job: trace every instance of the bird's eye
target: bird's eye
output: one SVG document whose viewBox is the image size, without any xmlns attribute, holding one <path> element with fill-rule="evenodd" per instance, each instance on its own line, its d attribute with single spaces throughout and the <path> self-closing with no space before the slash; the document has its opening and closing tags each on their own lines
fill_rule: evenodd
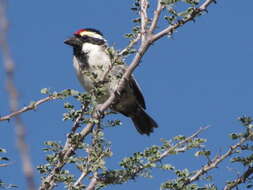
<svg viewBox="0 0 253 190">
<path fill-rule="evenodd" d="M 89 37 L 85 35 L 80 37 L 83 39 L 87 39 Z"/>
</svg>

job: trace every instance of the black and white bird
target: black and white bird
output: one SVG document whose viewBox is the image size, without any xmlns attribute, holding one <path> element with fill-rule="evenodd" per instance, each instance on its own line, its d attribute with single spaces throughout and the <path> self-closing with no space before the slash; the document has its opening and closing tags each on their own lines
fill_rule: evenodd
<svg viewBox="0 0 253 190">
<path fill-rule="evenodd" d="M 103 83 L 103 91 L 100 95 L 96 97 L 96 102 L 99 104 L 103 104 L 114 91 L 117 86 L 119 79 L 124 73 L 127 68 L 127 65 L 112 65 L 112 61 L 110 56 L 107 50 L 107 44 L 101 32 L 95 29 L 89 28 L 76 31 L 73 36 L 68 39 L 64 41 L 64 43 L 73 47 L 73 64 L 77 74 L 79 80 L 82 85 L 88 92 L 94 89 L 95 85 L 103 81 L 108 81 Z M 113 110 L 131 118 L 136 128 L 140 134 L 144 134 L 149 135 L 153 130 L 153 129 L 158 127 L 157 123 L 145 112 L 146 107 L 143 95 L 136 81 L 132 75 L 121 93 L 120 98 L 116 103 L 111 106 Z"/>
</svg>

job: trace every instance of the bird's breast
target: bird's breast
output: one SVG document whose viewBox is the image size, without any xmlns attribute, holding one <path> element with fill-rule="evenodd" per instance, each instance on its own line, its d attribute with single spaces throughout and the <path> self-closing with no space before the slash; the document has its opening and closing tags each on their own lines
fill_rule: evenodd
<svg viewBox="0 0 253 190">
<path fill-rule="evenodd" d="M 73 65 L 76 71 L 77 76 L 81 84 L 88 92 L 94 88 L 94 84 L 104 80 L 106 78 L 104 78 L 111 64 L 110 58 L 109 57 L 105 52 L 101 51 L 92 51 L 85 54 L 87 54 L 86 63 L 84 63 L 79 59 L 75 56 L 74 55 L 73 61 Z M 103 92 L 101 96 L 97 99 L 98 103 L 102 103 L 109 97 L 110 93 L 109 84 L 104 84 L 103 89 L 102 87 Z"/>
</svg>

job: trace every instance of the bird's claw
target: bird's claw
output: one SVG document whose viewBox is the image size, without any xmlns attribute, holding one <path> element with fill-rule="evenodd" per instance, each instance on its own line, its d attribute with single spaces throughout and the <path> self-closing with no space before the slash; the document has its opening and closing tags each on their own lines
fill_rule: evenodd
<svg viewBox="0 0 253 190">
<path fill-rule="evenodd" d="M 121 92 L 118 90 L 115 91 L 115 96 L 118 97 L 122 96 L 121 95 Z"/>
<path fill-rule="evenodd" d="M 102 118 L 100 119 L 104 118 L 105 114 L 104 116 L 104 113 L 100 110 L 101 104 L 100 104 L 96 106 L 94 113 L 97 118 Z"/>
</svg>

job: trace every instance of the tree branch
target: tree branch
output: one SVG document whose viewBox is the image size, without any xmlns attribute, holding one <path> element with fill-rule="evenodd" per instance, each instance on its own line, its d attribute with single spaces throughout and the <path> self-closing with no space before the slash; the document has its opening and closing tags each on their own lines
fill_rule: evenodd
<svg viewBox="0 0 253 190">
<path fill-rule="evenodd" d="M 231 182 L 228 183 L 224 188 L 224 190 L 230 190 L 245 182 L 250 176 L 251 175 L 253 174 L 253 167 L 249 167 L 241 176 Z"/>
<path fill-rule="evenodd" d="M 77 188 L 78 186 L 79 185 L 80 185 L 82 181 L 89 173 L 89 171 L 85 170 L 87 171 L 82 172 L 82 173 L 78 179 L 76 181 L 73 186 L 73 187 Z"/>
<path fill-rule="evenodd" d="M 148 21 L 147 9 L 148 7 L 148 1 L 146 0 L 140 0 L 140 9 L 141 25 L 141 41 L 143 42 L 145 41 L 147 32 L 146 29 Z"/>
<path fill-rule="evenodd" d="M 11 164 L 0 164 L 0 167 L 6 167 L 10 165 Z"/>
<path fill-rule="evenodd" d="M 180 20 L 176 23 L 172 25 L 171 25 L 165 29 L 153 35 L 151 41 L 153 42 L 167 35 L 169 35 L 173 34 L 174 31 L 181 26 L 182 26 L 188 22 L 194 20 L 195 17 L 199 14 L 203 12 L 207 11 L 207 7 L 212 3 L 214 3 L 217 1 L 213 0 L 206 0 L 199 8 L 195 8 L 193 12 L 188 18 Z"/>
<path fill-rule="evenodd" d="M 141 161 L 142 164 L 135 168 L 135 170 L 131 173 L 130 174 L 126 171 L 127 174 L 121 174 L 119 178 L 123 179 L 123 181 L 119 180 L 121 182 L 117 182 L 115 183 L 115 179 L 118 180 L 117 177 L 112 179 L 110 179 L 111 177 L 109 173 L 109 177 L 105 175 L 99 176 L 101 177 L 97 179 L 97 182 L 100 182 L 108 184 L 117 184 L 117 183 L 121 184 L 121 183 L 125 182 L 130 179 L 135 179 L 138 175 L 141 172 L 148 168 L 145 166 L 151 165 L 155 163 L 161 163 L 162 160 L 167 157 L 175 154 L 184 152 L 190 149 L 191 145 L 187 144 L 190 143 L 202 132 L 207 129 L 209 128 L 207 127 L 203 127 L 198 130 L 190 136 L 179 142 L 173 145 L 170 145 L 167 149 L 160 153 L 160 154 L 161 155 L 156 158 L 148 160 L 150 159 L 148 159 L 146 163 L 142 162 Z"/>
<path fill-rule="evenodd" d="M 158 23 L 158 21 L 160 17 L 160 15 L 162 11 L 165 7 L 161 4 L 161 0 L 158 0 L 157 3 L 157 7 L 155 11 L 154 10 L 154 14 L 151 25 L 149 29 L 149 33 L 152 34 L 156 28 Z"/>
<path fill-rule="evenodd" d="M 131 49 L 135 44 L 136 46 L 136 43 L 140 40 L 141 36 L 139 33 L 136 37 L 137 38 L 135 38 L 132 40 L 130 42 L 127 47 L 122 50 L 119 52 L 119 56 L 123 56 L 127 51 L 131 50 Z"/>
<path fill-rule="evenodd" d="M 178 143 L 164 152 L 157 160 L 154 161 L 157 162 L 161 160 L 167 156 L 168 156 L 168 155 L 172 150 L 176 150 L 181 147 L 181 146 L 185 144 L 196 137 L 202 132 L 207 129 L 208 129 L 208 127 L 205 127 L 201 128 L 193 134 L 192 135 L 188 137 L 184 140 Z M 181 151 L 185 149 L 180 150 L 182 149 L 178 149 Z"/>
<path fill-rule="evenodd" d="M 69 157 L 73 155 L 78 146 L 78 142 L 77 144 L 72 144 L 71 142 L 71 138 L 73 134 L 75 134 L 76 131 L 79 126 L 80 120 L 81 120 L 83 115 L 86 108 L 86 106 L 84 106 L 82 107 L 82 111 L 80 114 L 76 119 L 71 128 L 71 133 L 67 135 L 67 138 L 64 146 L 62 150 L 58 155 L 59 157 L 58 161 L 56 165 L 52 170 L 48 176 L 43 180 L 41 186 L 40 185 L 40 190 L 52 190 L 55 185 L 55 175 L 59 173 L 66 163 L 66 161 Z M 76 135 L 79 135 L 79 142 L 82 142 L 86 136 L 90 133 L 94 125 L 94 122 L 92 122 L 88 124 L 87 125 L 79 134 Z"/>
<path fill-rule="evenodd" d="M 217 156 L 212 160 L 201 168 L 184 184 L 185 186 L 192 183 L 193 182 L 199 179 L 199 177 L 203 175 L 209 171 L 210 170 L 217 167 L 222 161 L 234 153 L 238 147 L 239 147 L 243 144 L 248 140 L 253 137 L 253 133 L 251 133 L 247 138 L 243 138 L 236 144 L 230 147 L 228 151 L 222 155 L 221 156 Z"/>
<path fill-rule="evenodd" d="M 49 101 L 52 100 L 57 99 L 57 97 L 53 96 L 49 96 L 45 98 L 43 98 L 41 99 L 36 101 L 36 102 L 31 103 L 31 104 L 20 109 L 9 114 L 5 116 L 0 117 L 0 121 L 9 120 L 13 117 L 14 117 L 20 114 L 31 110 L 35 110 L 39 105 Z"/>
<path fill-rule="evenodd" d="M 4 65 L 6 76 L 6 86 L 7 92 L 9 95 L 9 100 L 10 108 L 11 112 L 16 112 L 18 107 L 18 93 L 14 83 L 14 69 L 15 67 L 14 62 L 11 56 L 9 46 L 7 40 L 8 23 L 7 19 L 5 15 L 6 1 L 2 0 L 0 2 L 0 29 L 1 27 L 0 36 L 0 45 L 1 47 L 4 60 Z M 29 190 L 35 190 L 35 186 L 34 179 L 33 170 L 27 144 L 26 145 L 25 138 L 25 126 L 21 118 L 16 115 L 15 118 L 15 129 L 17 142 L 17 146 L 19 150 L 22 162 L 23 170 L 26 179 L 27 185 Z"/>
<path fill-rule="evenodd" d="M 98 181 L 96 176 L 92 177 L 92 178 L 87 188 L 85 189 L 88 190 L 95 190 L 96 185 Z"/>
</svg>

